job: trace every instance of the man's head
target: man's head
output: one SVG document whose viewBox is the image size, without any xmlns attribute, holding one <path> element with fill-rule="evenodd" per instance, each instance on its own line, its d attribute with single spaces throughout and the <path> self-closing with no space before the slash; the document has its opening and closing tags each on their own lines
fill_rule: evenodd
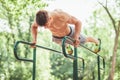
<svg viewBox="0 0 120 80">
<path fill-rule="evenodd" d="M 36 23 L 41 26 L 45 26 L 45 25 L 48 21 L 49 15 L 48 17 L 48 12 L 45 10 L 41 10 L 37 12 L 36 17 Z"/>
</svg>

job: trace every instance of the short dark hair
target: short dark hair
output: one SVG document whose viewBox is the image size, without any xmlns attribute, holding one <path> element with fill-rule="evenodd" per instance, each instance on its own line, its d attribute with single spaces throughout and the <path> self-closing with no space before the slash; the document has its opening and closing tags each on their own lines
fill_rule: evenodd
<svg viewBox="0 0 120 80">
<path fill-rule="evenodd" d="M 47 23 L 48 19 L 48 12 L 45 10 L 41 10 L 37 12 L 36 17 L 36 23 L 41 26 L 43 26 Z"/>
</svg>

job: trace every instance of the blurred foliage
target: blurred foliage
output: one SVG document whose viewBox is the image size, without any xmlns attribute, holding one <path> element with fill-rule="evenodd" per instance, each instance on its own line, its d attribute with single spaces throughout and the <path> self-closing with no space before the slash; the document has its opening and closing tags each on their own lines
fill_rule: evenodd
<svg viewBox="0 0 120 80">
<path fill-rule="evenodd" d="M 15 59 L 13 52 L 13 47 L 15 42 L 19 40 L 27 41 L 30 42 L 31 40 L 31 35 L 30 31 L 31 25 L 34 19 L 36 11 L 45 7 L 49 5 L 40 0 L 24 0 L 26 1 L 18 0 L 0 0 L 0 50 L 0 80 L 32 80 L 32 63 L 28 62 L 19 61 Z M 115 33 L 109 18 L 105 12 L 98 3 L 95 9 L 91 15 L 86 21 L 86 24 L 83 31 L 87 36 L 91 36 L 91 35 L 97 38 L 101 38 L 102 42 L 102 49 L 100 53 L 104 58 L 105 56 L 106 66 L 105 71 L 101 70 L 102 76 L 101 75 L 102 80 L 106 80 L 108 76 L 109 72 L 109 67 L 111 63 L 111 60 L 114 42 Z M 36 80 L 72 80 L 73 76 L 73 60 L 66 58 L 61 54 L 37 48 L 36 76 Z M 85 49 L 80 47 L 78 50 L 78 54 L 79 56 L 84 58 L 85 60 L 85 70 L 83 75 L 80 71 L 79 74 L 79 78 L 82 74 L 84 80 L 97 80 L 97 62 L 96 55 L 91 54 L 91 52 L 90 52 Z M 38 44 L 47 47 L 52 48 L 56 50 L 61 50 L 60 46 L 52 42 L 51 35 L 50 31 L 40 28 L 39 30 L 38 40 Z M 120 20 L 119 13 L 120 1 L 118 0 L 111 0 L 113 1 L 109 1 L 109 5 L 113 5 L 108 7 L 116 20 L 116 21 Z M 31 50 L 30 46 L 24 45 L 19 45 L 19 49 L 18 52 L 21 57 L 28 58 L 32 59 L 33 55 L 32 48 Z M 119 80 L 120 78 L 120 71 L 119 73 L 120 67 L 120 62 L 119 57 L 120 55 L 118 53 L 120 53 L 120 45 L 119 46 L 118 44 L 117 57 L 117 61 L 115 73 L 115 80 Z M 79 68 L 81 67 L 81 60 L 78 60 Z M 119 44 L 120 44 L 120 37 L 119 39 Z M 114 2 L 114 4 L 111 3 Z"/>
</svg>

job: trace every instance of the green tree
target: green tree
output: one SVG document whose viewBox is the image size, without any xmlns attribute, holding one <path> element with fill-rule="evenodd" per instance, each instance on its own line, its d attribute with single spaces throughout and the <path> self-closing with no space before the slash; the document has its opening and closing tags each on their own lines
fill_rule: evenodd
<svg viewBox="0 0 120 80">
<path fill-rule="evenodd" d="M 112 61 L 110 73 L 108 79 L 109 80 L 113 80 L 114 78 L 115 69 L 116 63 L 116 56 L 117 58 L 116 54 L 117 56 L 118 45 L 120 30 L 120 21 L 119 16 L 115 17 L 116 16 L 113 14 L 120 15 L 118 14 L 117 13 L 118 8 L 119 10 L 120 4 L 119 6 L 120 2 L 120 1 L 117 0 L 113 1 L 115 4 L 113 8 L 114 9 L 116 8 L 116 10 L 113 10 L 115 13 L 116 11 L 116 13 L 112 14 L 110 11 L 109 7 L 108 6 L 108 1 L 106 0 L 106 2 L 104 6 L 101 2 L 99 2 L 105 10 L 107 13 L 112 23 L 114 29 L 115 35 L 114 43 L 113 52 Z"/>
<path fill-rule="evenodd" d="M 1 15 L 0 13 L 0 18 L 2 25 L 0 27 L 0 37 L 1 41 L 0 46 L 2 50 L 0 52 L 0 60 L 1 58 L 0 65 L 1 65 L 0 72 L 0 78 L 7 80 L 28 80 L 30 78 L 31 74 L 26 74 L 30 72 L 31 72 L 31 68 L 28 67 L 30 66 L 25 66 L 25 63 L 23 62 L 16 62 L 16 61 L 13 54 L 13 46 L 15 42 L 15 41 L 19 40 L 23 40 L 30 41 L 30 27 L 34 17 L 35 12 L 39 9 L 44 7 L 48 5 L 47 4 L 42 2 L 43 1 L 38 0 L 30 1 L 24 0 L 26 1 L 16 0 L 18 1 L 8 0 L 0 0 L 0 9 Z M 23 47 L 22 49 L 23 45 L 20 52 L 22 52 L 23 57 L 29 57 L 28 53 L 32 52 L 28 49 L 28 46 L 25 46 L 25 50 Z M 30 65 L 29 63 L 28 65 Z M 32 57 L 32 54 L 31 55 Z"/>
</svg>

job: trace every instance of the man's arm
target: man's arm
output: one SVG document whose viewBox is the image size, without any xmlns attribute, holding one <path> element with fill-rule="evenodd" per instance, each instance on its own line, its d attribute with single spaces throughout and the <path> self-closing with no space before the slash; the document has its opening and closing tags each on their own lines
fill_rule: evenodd
<svg viewBox="0 0 120 80">
<path fill-rule="evenodd" d="M 36 44 L 37 40 L 37 38 L 38 26 L 36 22 L 33 22 L 32 26 L 31 27 L 32 39 L 33 37 L 32 43 Z"/>
<path fill-rule="evenodd" d="M 75 26 L 75 35 L 74 33 L 75 44 L 76 48 L 80 43 L 79 36 L 81 31 L 81 27 L 82 25 L 81 21 L 76 18 L 72 16 L 70 16 L 70 18 L 68 22 L 68 23 L 76 25 Z"/>
<path fill-rule="evenodd" d="M 80 20 L 79 20 L 74 17 L 72 17 L 74 25 L 75 25 L 75 31 L 74 38 L 79 38 L 79 36 L 81 32 L 81 28 L 82 24 Z"/>
</svg>

